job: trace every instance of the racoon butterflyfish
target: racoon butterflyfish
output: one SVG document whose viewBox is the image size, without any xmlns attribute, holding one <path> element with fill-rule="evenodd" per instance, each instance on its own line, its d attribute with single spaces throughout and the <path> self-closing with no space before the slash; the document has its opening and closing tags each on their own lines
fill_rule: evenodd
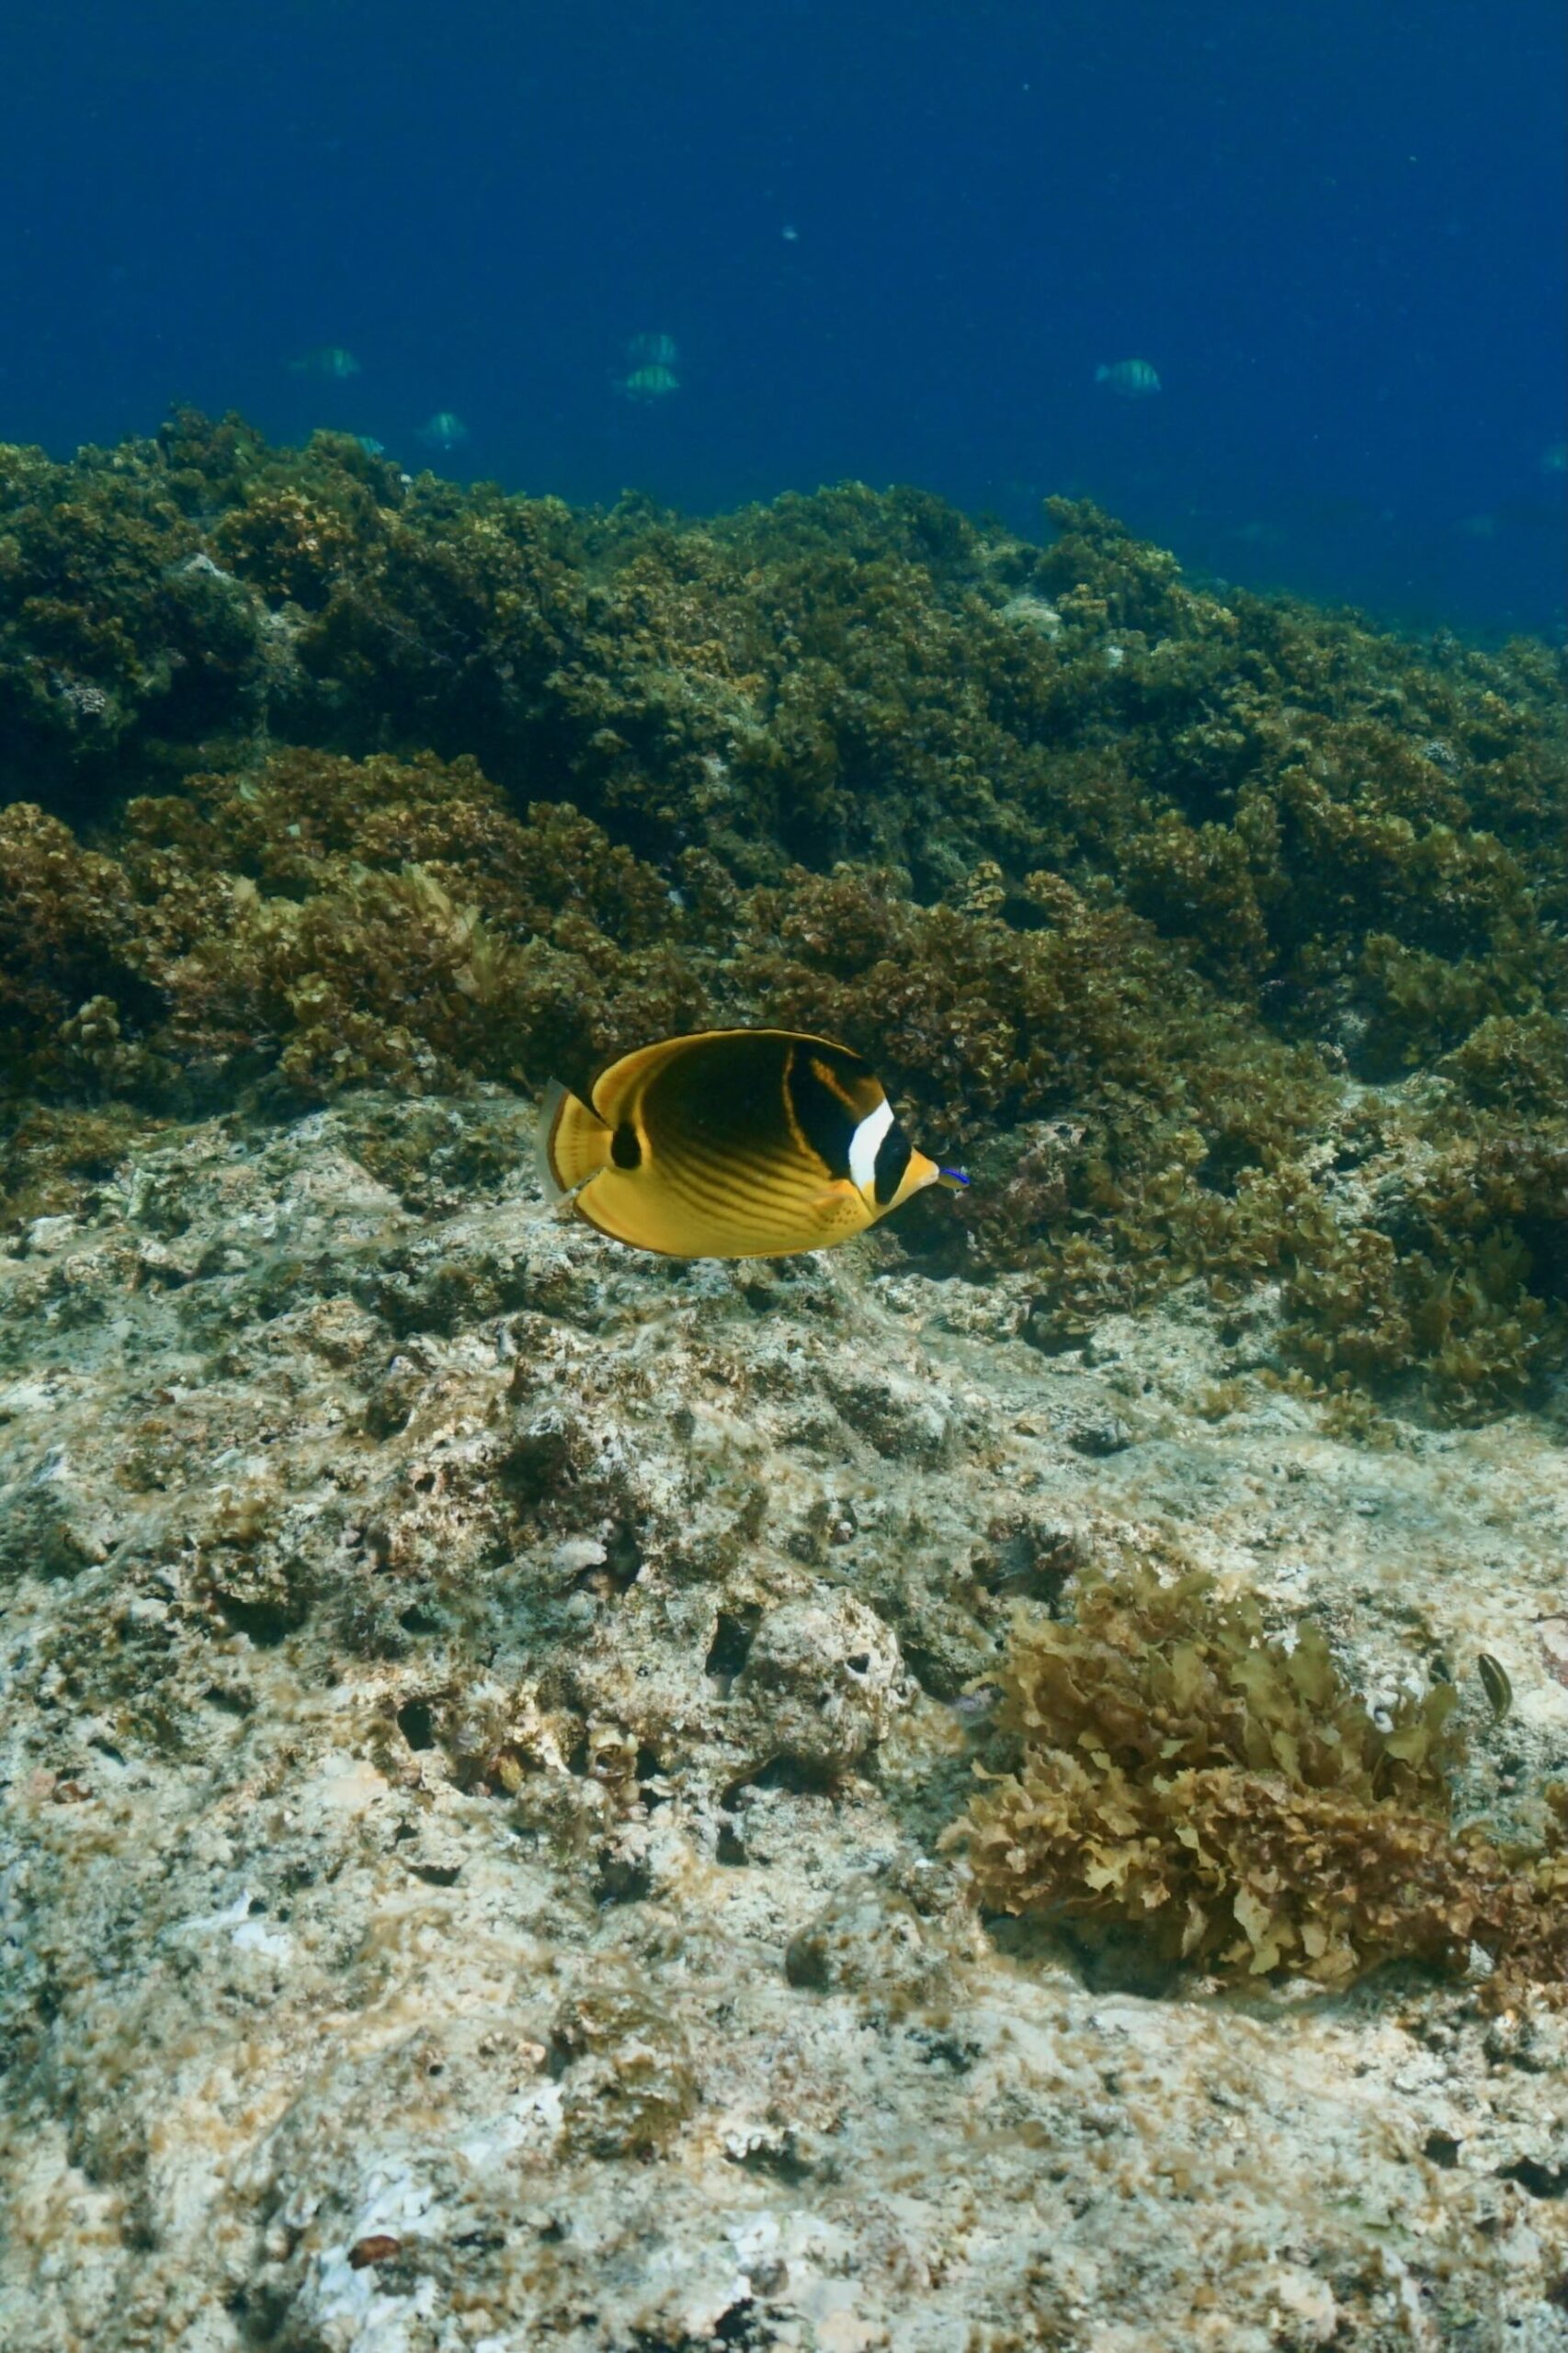
<svg viewBox="0 0 1568 2353">
<path fill-rule="evenodd" d="M 773 1256 L 831 1246 L 852 1237 L 930 1184 L 968 1182 L 913 1149 L 873 1073 L 857 1054 L 824 1039 L 774 1029 L 733 1029 L 669 1039 L 620 1058 L 596 1081 L 590 1107 L 556 1081 L 545 1092 L 540 1131 L 541 1173 L 547 1192 L 606 1234 L 633 1246 L 676 1256 Z"/>
</svg>

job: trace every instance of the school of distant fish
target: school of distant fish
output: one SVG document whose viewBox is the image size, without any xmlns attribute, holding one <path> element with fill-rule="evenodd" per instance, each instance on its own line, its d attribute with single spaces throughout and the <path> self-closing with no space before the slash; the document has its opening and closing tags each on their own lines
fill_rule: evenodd
<svg viewBox="0 0 1568 2353">
<path fill-rule="evenodd" d="M 912 1145 L 870 1067 L 848 1048 L 816 1036 L 767 1028 L 701 1032 L 667 1039 L 624 1055 L 597 1077 L 588 1103 L 555 1080 L 543 1096 L 539 1137 L 540 1174 L 548 1197 L 607 1235 L 635 1248 L 680 1258 L 778 1256 L 834 1246 L 866 1230 L 929 1186 L 965 1187 L 963 1171 L 943 1168 Z"/>
<path fill-rule="evenodd" d="M 1546 479 L 1534 496 L 1526 494 L 1482 512 L 1456 517 L 1450 529 L 1468 539 L 1486 543 L 1506 529 L 1526 527 L 1561 529 L 1562 484 L 1568 473 L 1568 444 L 1553 440 L 1540 454 L 1540 473 Z M 655 409 L 670 402 L 682 389 L 684 358 L 674 336 L 660 330 L 633 334 L 623 347 L 619 364 L 608 372 L 608 387 L 617 397 L 643 409 Z M 1105 360 L 1092 369 L 1092 386 L 1096 395 L 1135 410 L 1165 391 L 1160 370 L 1145 357 L 1129 357 Z M 288 363 L 290 371 L 324 386 L 347 387 L 364 374 L 359 358 L 343 345 L 318 346 Z M 412 430 L 412 438 L 443 456 L 450 456 L 471 439 L 470 427 L 461 415 L 450 408 L 436 411 Z M 1237 526 L 1233 535 L 1241 542 L 1263 548 L 1276 537 L 1267 524 L 1256 521 Z M 376 459 L 389 455 L 384 442 L 369 434 L 356 436 L 365 452 Z M 797 233 L 788 225 L 781 233 L 791 241 Z"/>
<path fill-rule="evenodd" d="M 664 332 L 644 332 L 631 336 L 625 346 L 620 367 L 610 373 L 610 387 L 619 397 L 642 406 L 664 403 L 681 389 L 681 353 L 674 337 Z M 1141 401 L 1162 391 L 1161 375 L 1148 359 L 1133 358 L 1103 363 L 1094 370 L 1095 384 L 1123 400 Z M 364 372 L 355 353 L 339 345 L 323 345 L 289 362 L 290 372 L 335 385 L 347 385 Z M 443 453 L 450 453 L 469 438 L 469 426 L 454 410 L 434 412 L 416 430 L 415 438 Z M 385 444 L 365 434 L 357 438 L 370 455 L 385 455 Z"/>
<path fill-rule="evenodd" d="M 665 401 L 680 390 L 680 353 L 674 337 L 660 331 L 634 335 L 626 345 L 621 367 L 610 375 L 611 387 L 620 398 L 644 406 Z M 341 345 L 322 345 L 288 362 L 290 372 L 326 384 L 347 385 L 363 374 L 362 364 L 353 352 Z M 470 427 L 457 412 L 446 408 L 430 415 L 414 432 L 418 441 L 448 455 L 470 438 Z M 369 455 L 385 455 L 385 444 L 374 436 L 356 436 Z"/>
</svg>

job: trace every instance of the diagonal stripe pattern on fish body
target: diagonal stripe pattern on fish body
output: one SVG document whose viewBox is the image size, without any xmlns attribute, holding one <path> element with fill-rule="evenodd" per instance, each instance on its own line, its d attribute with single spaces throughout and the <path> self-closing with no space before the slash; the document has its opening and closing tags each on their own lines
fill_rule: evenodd
<svg viewBox="0 0 1568 2353">
<path fill-rule="evenodd" d="M 545 1190 L 604 1233 L 632 1246 L 675 1256 L 776 1256 L 830 1246 L 849 1239 L 931 1184 L 960 1185 L 967 1180 L 914 1149 L 878 1080 L 860 1056 L 828 1040 L 783 1030 L 734 1029 L 666 1040 L 622 1057 L 597 1080 L 590 1105 L 554 1081 L 543 1099 L 540 1142 Z"/>
</svg>

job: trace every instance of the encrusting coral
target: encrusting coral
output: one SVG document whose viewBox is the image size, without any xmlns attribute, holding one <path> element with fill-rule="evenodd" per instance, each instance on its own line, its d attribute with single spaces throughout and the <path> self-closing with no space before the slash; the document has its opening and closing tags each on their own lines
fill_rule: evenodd
<svg viewBox="0 0 1568 2353">
<path fill-rule="evenodd" d="M 966 1844 L 979 1899 L 999 1912 L 1040 1912 L 1087 1927 L 1128 1928 L 1153 1954 L 1234 1977 L 1292 1973 L 1338 1984 L 1392 1959 L 1462 1970 L 1476 1945 L 1495 1968 L 1494 1998 L 1522 1985 L 1568 1983 L 1568 1788 L 1549 1790 L 1549 1836 L 1535 1850 L 1510 1853 L 1450 1824 L 1454 1688 L 1437 1683 L 1377 1722 L 1341 1677 L 1320 1624 L 1304 1617 L 1286 1640 L 1269 1637 L 1251 1597 L 1222 1597 L 1210 1579 L 1192 1570 L 1165 1584 L 1144 1566 L 1116 1579 L 1084 1577 L 1072 1622 L 1022 1620 L 1002 1672 L 998 1731 L 1014 1754 L 1010 1770 L 987 1775 L 967 1817 L 949 1836 Z"/>
<path fill-rule="evenodd" d="M 605 513 L 405 475 L 340 434 L 276 451 L 242 422 L 179 412 L 155 438 L 55 465 L 35 450 L 0 450 L 0 1087 L 11 1214 L 69 1199 L 109 1125 L 246 1102 L 281 1110 L 371 1083 L 426 1093 L 480 1077 L 522 1087 L 592 1068 L 658 1030 L 756 1017 L 821 1025 L 866 1052 L 932 1136 L 973 1161 L 963 1269 L 1031 1268 L 1059 1337 L 1198 1276 L 1230 1299 L 1264 1279 L 1282 1285 L 1285 1360 L 1326 1387 L 1417 1381 L 1447 1414 L 1473 1418 L 1528 1395 L 1568 1342 L 1564 735 L 1560 666 L 1543 647 L 1413 646 L 1346 615 L 1184 583 L 1176 563 L 1084 504 L 1051 500 L 1044 548 L 980 527 L 923 494 L 847 486 L 694 525 L 631 498 Z"/>
</svg>

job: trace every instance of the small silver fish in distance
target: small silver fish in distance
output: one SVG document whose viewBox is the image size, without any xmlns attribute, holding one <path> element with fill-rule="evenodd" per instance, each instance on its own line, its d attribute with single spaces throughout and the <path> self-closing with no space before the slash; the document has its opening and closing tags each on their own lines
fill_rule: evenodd
<svg viewBox="0 0 1568 2353">
<path fill-rule="evenodd" d="M 361 372 L 360 363 L 353 354 L 343 347 L 327 346 L 315 348 L 289 363 L 291 372 L 305 374 L 330 381 L 344 381 Z"/>
<path fill-rule="evenodd" d="M 1478 1654 L 1476 1664 L 1478 1674 L 1494 1719 L 1500 1722 L 1510 1713 L 1513 1697 L 1510 1680 L 1501 1664 L 1491 1654 Z"/>
<path fill-rule="evenodd" d="M 1121 397 L 1136 399 L 1157 394 L 1162 388 L 1160 376 L 1153 365 L 1143 358 L 1130 358 L 1099 365 L 1096 369 L 1095 381 Z"/>
<path fill-rule="evenodd" d="M 632 369 L 619 381 L 619 387 L 624 397 L 636 402 L 651 402 L 665 398 L 679 391 L 679 379 L 672 369 L 657 363 L 650 363 Z"/>
<path fill-rule="evenodd" d="M 626 347 L 627 369 L 615 380 L 616 387 L 625 398 L 638 402 L 651 402 L 667 398 L 680 389 L 678 347 L 674 338 L 664 333 L 646 333 L 631 337 Z"/>
<path fill-rule="evenodd" d="M 553 1081 L 541 1105 L 540 1170 L 548 1194 L 602 1232 L 634 1247 L 681 1257 L 775 1256 L 831 1246 L 864 1231 L 928 1185 L 967 1183 L 912 1148 L 874 1074 L 858 1055 L 829 1040 L 785 1030 L 745 1029 L 703 1032 L 665 1040 L 626 1055 L 597 1078 L 589 1105 Z"/>
<path fill-rule="evenodd" d="M 435 413 L 419 429 L 418 438 L 427 445 L 448 452 L 468 438 L 468 427 L 461 418 L 451 411 Z"/>
</svg>

